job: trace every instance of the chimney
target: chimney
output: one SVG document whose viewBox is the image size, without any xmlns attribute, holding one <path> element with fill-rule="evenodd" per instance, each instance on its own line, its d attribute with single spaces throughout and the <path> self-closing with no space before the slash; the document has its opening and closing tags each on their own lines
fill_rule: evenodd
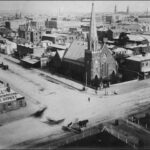
<svg viewBox="0 0 150 150">
<path fill-rule="evenodd" d="M 103 43 L 106 44 L 108 40 L 108 38 L 106 37 L 103 38 Z"/>
</svg>

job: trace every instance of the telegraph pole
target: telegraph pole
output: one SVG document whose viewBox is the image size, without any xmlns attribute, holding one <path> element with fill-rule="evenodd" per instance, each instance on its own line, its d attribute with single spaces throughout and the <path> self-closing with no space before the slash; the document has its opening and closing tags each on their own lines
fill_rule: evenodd
<svg viewBox="0 0 150 150">
<path fill-rule="evenodd" d="M 87 70 L 86 73 L 86 81 L 85 85 L 87 88 Z"/>
</svg>

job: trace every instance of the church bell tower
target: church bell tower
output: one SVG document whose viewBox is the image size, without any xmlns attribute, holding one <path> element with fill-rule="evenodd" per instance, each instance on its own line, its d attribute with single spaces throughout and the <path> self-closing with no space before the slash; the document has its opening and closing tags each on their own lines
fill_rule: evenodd
<svg viewBox="0 0 150 150">
<path fill-rule="evenodd" d="M 91 15 L 90 28 L 88 42 L 88 48 L 89 49 L 85 50 L 85 74 L 86 80 L 88 84 L 91 84 L 94 79 L 96 78 L 100 78 L 100 50 L 98 46 L 98 41 L 96 25 L 95 16 L 94 3 L 92 3 L 92 10 Z"/>
</svg>

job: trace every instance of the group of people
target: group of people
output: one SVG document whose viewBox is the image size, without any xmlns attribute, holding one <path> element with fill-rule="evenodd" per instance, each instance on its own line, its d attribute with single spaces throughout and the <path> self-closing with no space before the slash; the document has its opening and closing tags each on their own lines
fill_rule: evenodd
<svg viewBox="0 0 150 150">
<path fill-rule="evenodd" d="M 97 91 L 98 89 L 107 88 L 110 86 L 110 80 L 108 79 L 101 79 L 103 78 L 98 79 L 98 78 L 96 75 L 94 82 L 95 92 L 97 95 Z"/>
</svg>

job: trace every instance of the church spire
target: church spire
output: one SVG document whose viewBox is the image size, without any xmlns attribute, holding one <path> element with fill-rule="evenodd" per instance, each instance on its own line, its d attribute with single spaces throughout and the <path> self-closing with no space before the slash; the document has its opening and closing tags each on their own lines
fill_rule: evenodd
<svg viewBox="0 0 150 150">
<path fill-rule="evenodd" d="M 92 51 L 96 51 L 97 49 L 98 40 L 97 33 L 96 25 L 95 16 L 94 3 L 92 3 L 92 7 L 91 18 L 90 27 L 89 40 L 89 44 L 88 42 L 89 46 L 89 50 Z"/>
</svg>

